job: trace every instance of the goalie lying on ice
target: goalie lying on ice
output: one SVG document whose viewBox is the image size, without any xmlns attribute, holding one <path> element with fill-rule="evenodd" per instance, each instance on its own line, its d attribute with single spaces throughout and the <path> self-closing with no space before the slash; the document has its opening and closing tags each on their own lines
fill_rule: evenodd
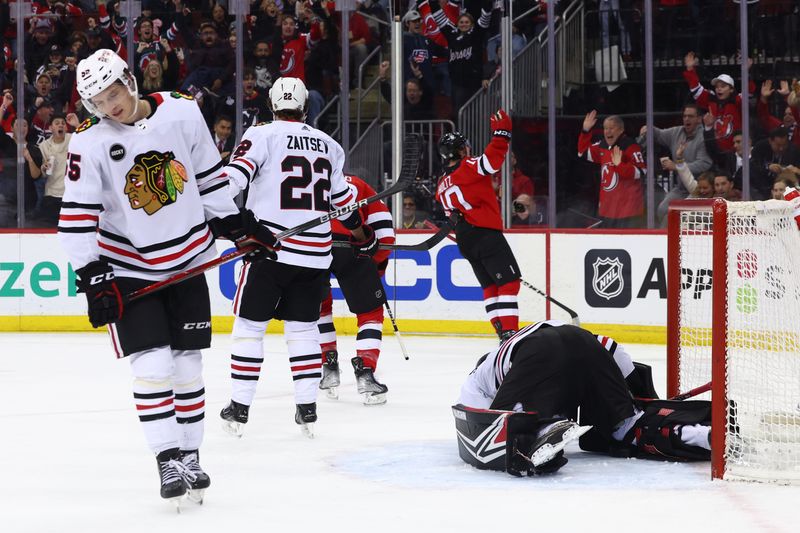
<svg viewBox="0 0 800 533">
<path fill-rule="evenodd" d="M 624 348 L 608 337 L 596 336 L 584 329 L 554 321 L 545 321 L 526 326 L 496 349 L 483 356 L 462 386 L 458 404 L 453 406 L 460 456 L 466 462 L 481 469 L 504 470 L 515 475 L 553 473 L 568 462 L 563 451 L 567 443 L 578 438 L 581 449 L 618 456 L 673 460 L 708 460 L 710 456 L 710 402 L 658 400 L 652 382 L 649 366 L 633 362 Z"/>
</svg>

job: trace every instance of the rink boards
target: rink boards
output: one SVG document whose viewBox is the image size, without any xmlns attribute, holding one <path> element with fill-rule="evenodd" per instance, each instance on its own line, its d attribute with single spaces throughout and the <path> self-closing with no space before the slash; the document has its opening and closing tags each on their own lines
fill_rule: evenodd
<svg viewBox="0 0 800 533">
<path fill-rule="evenodd" d="M 658 231 L 637 231 L 588 233 L 568 230 L 544 230 L 533 232 L 510 231 L 506 234 L 522 271 L 523 279 L 577 312 L 584 327 L 599 328 L 623 342 L 664 342 L 666 314 L 666 233 Z M 468 263 L 451 240 L 445 240 L 430 251 L 396 251 L 390 260 L 385 279 L 387 293 L 400 329 L 405 333 L 492 334 L 482 304 L 482 293 Z M 85 316 L 85 297 L 75 292 L 74 273 L 54 234 L 38 232 L 0 233 L 0 331 L 77 331 L 92 330 Z M 229 331 L 232 322 L 230 311 L 241 263 L 236 261 L 206 274 L 211 291 L 214 331 Z M 532 290 L 522 286 L 519 297 L 520 318 L 523 323 L 550 318 L 569 320 L 568 315 Z M 333 278 L 335 323 L 341 333 L 355 332 L 355 318 L 349 313 Z M 431 233 L 414 232 L 398 235 L 399 244 L 412 244 L 426 239 Z M 231 248 L 219 241 L 218 252 L 223 253 Z M 272 323 L 269 331 L 280 331 L 280 323 Z M 391 327 L 387 320 L 384 331 L 391 332 Z"/>
</svg>

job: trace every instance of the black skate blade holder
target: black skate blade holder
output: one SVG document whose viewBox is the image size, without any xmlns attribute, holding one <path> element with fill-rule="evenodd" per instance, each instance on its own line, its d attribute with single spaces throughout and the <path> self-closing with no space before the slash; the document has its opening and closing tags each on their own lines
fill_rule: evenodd
<svg viewBox="0 0 800 533">
<path fill-rule="evenodd" d="M 540 419 L 538 413 L 533 410 L 509 415 L 506 419 L 506 471 L 513 476 L 533 475 L 533 464 L 530 459 L 531 449 L 541 427 L 548 422 Z"/>
<path fill-rule="evenodd" d="M 537 412 L 530 411 L 510 414 L 506 420 L 506 472 L 516 477 L 537 475 L 530 457 L 532 451 L 532 447 L 538 436 L 539 430 L 545 426 L 564 418 L 550 418 L 542 419 Z"/>
</svg>

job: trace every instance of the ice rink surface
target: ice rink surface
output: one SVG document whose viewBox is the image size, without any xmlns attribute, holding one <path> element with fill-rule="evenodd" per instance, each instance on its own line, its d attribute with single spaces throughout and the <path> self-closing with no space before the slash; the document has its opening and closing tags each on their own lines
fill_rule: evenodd
<svg viewBox="0 0 800 533">
<path fill-rule="evenodd" d="M 115 359 L 105 334 L 21 334 L 0 334 L 0 531 L 44 533 L 154 533 L 178 531 L 189 533 L 321 531 L 328 532 L 570 532 L 800 532 L 795 506 L 800 502 L 800 488 L 743 483 L 710 482 L 709 463 L 677 464 L 596 456 L 568 447 L 569 463 L 552 477 L 515 478 L 503 473 L 479 471 L 460 462 L 450 406 L 457 397 L 461 382 L 479 357 L 497 342 L 488 338 L 404 337 L 412 359 L 404 362 L 395 339 L 387 334 L 377 376 L 390 387 L 388 405 L 362 406 L 348 361 L 355 348 L 352 336 L 339 339 L 344 372 L 339 401 L 319 398 L 315 440 L 305 438 L 293 421 L 294 401 L 283 336 L 266 336 L 267 358 L 244 436 L 238 440 L 222 432 L 217 414 L 229 398 L 229 336 L 215 335 L 212 348 L 205 353 L 207 414 L 205 443 L 201 451 L 202 464 L 213 479 L 202 507 L 185 501 L 180 515 L 160 498 L 156 464 L 145 445 L 133 405 L 128 362 Z M 628 347 L 635 359 L 653 364 L 659 393 L 664 389 L 664 347 L 640 345 Z"/>
</svg>

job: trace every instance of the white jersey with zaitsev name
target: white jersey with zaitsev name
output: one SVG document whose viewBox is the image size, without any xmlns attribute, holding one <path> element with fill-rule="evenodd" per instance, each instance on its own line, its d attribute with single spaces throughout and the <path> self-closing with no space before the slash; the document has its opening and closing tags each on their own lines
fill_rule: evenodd
<svg viewBox="0 0 800 533">
<path fill-rule="evenodd" d="M 90 118 L 82 124 L 70 140 L 63 201 L 58 224 L 59 239 L 76 270 L 97 259 L 110 263 L 117 275 L 157 281 L 212 259 L 215 255 L 214 239 L 206 220 L 236 214 L 238 210 L 230 195 L 221 160 L 196 102 L 181 93 L 162 92 L 146 96 L 153 110 L 150 116 L 135 125 L 127 125 L 108 119 Z"/>
<path fill-rule="evenodd" d="M 343 177 L 344 152 L 341 146 L 325 133 L 301 122 L 278 120 L 271 123 L 253 126 L 246 131 L 225 169 L 229 178 L 232 195 L 249 187 L 245 206 L 253 211 L 258 219 L 275 234 L 319 217 L 331 210 L 355 202 L 355 196 Z M 326 222 L 282 241 L 277 260 L 282 263 L 318 269 L 326 269 L 330 267 L 332 239 L 330 222 Z"/>
</svg>

